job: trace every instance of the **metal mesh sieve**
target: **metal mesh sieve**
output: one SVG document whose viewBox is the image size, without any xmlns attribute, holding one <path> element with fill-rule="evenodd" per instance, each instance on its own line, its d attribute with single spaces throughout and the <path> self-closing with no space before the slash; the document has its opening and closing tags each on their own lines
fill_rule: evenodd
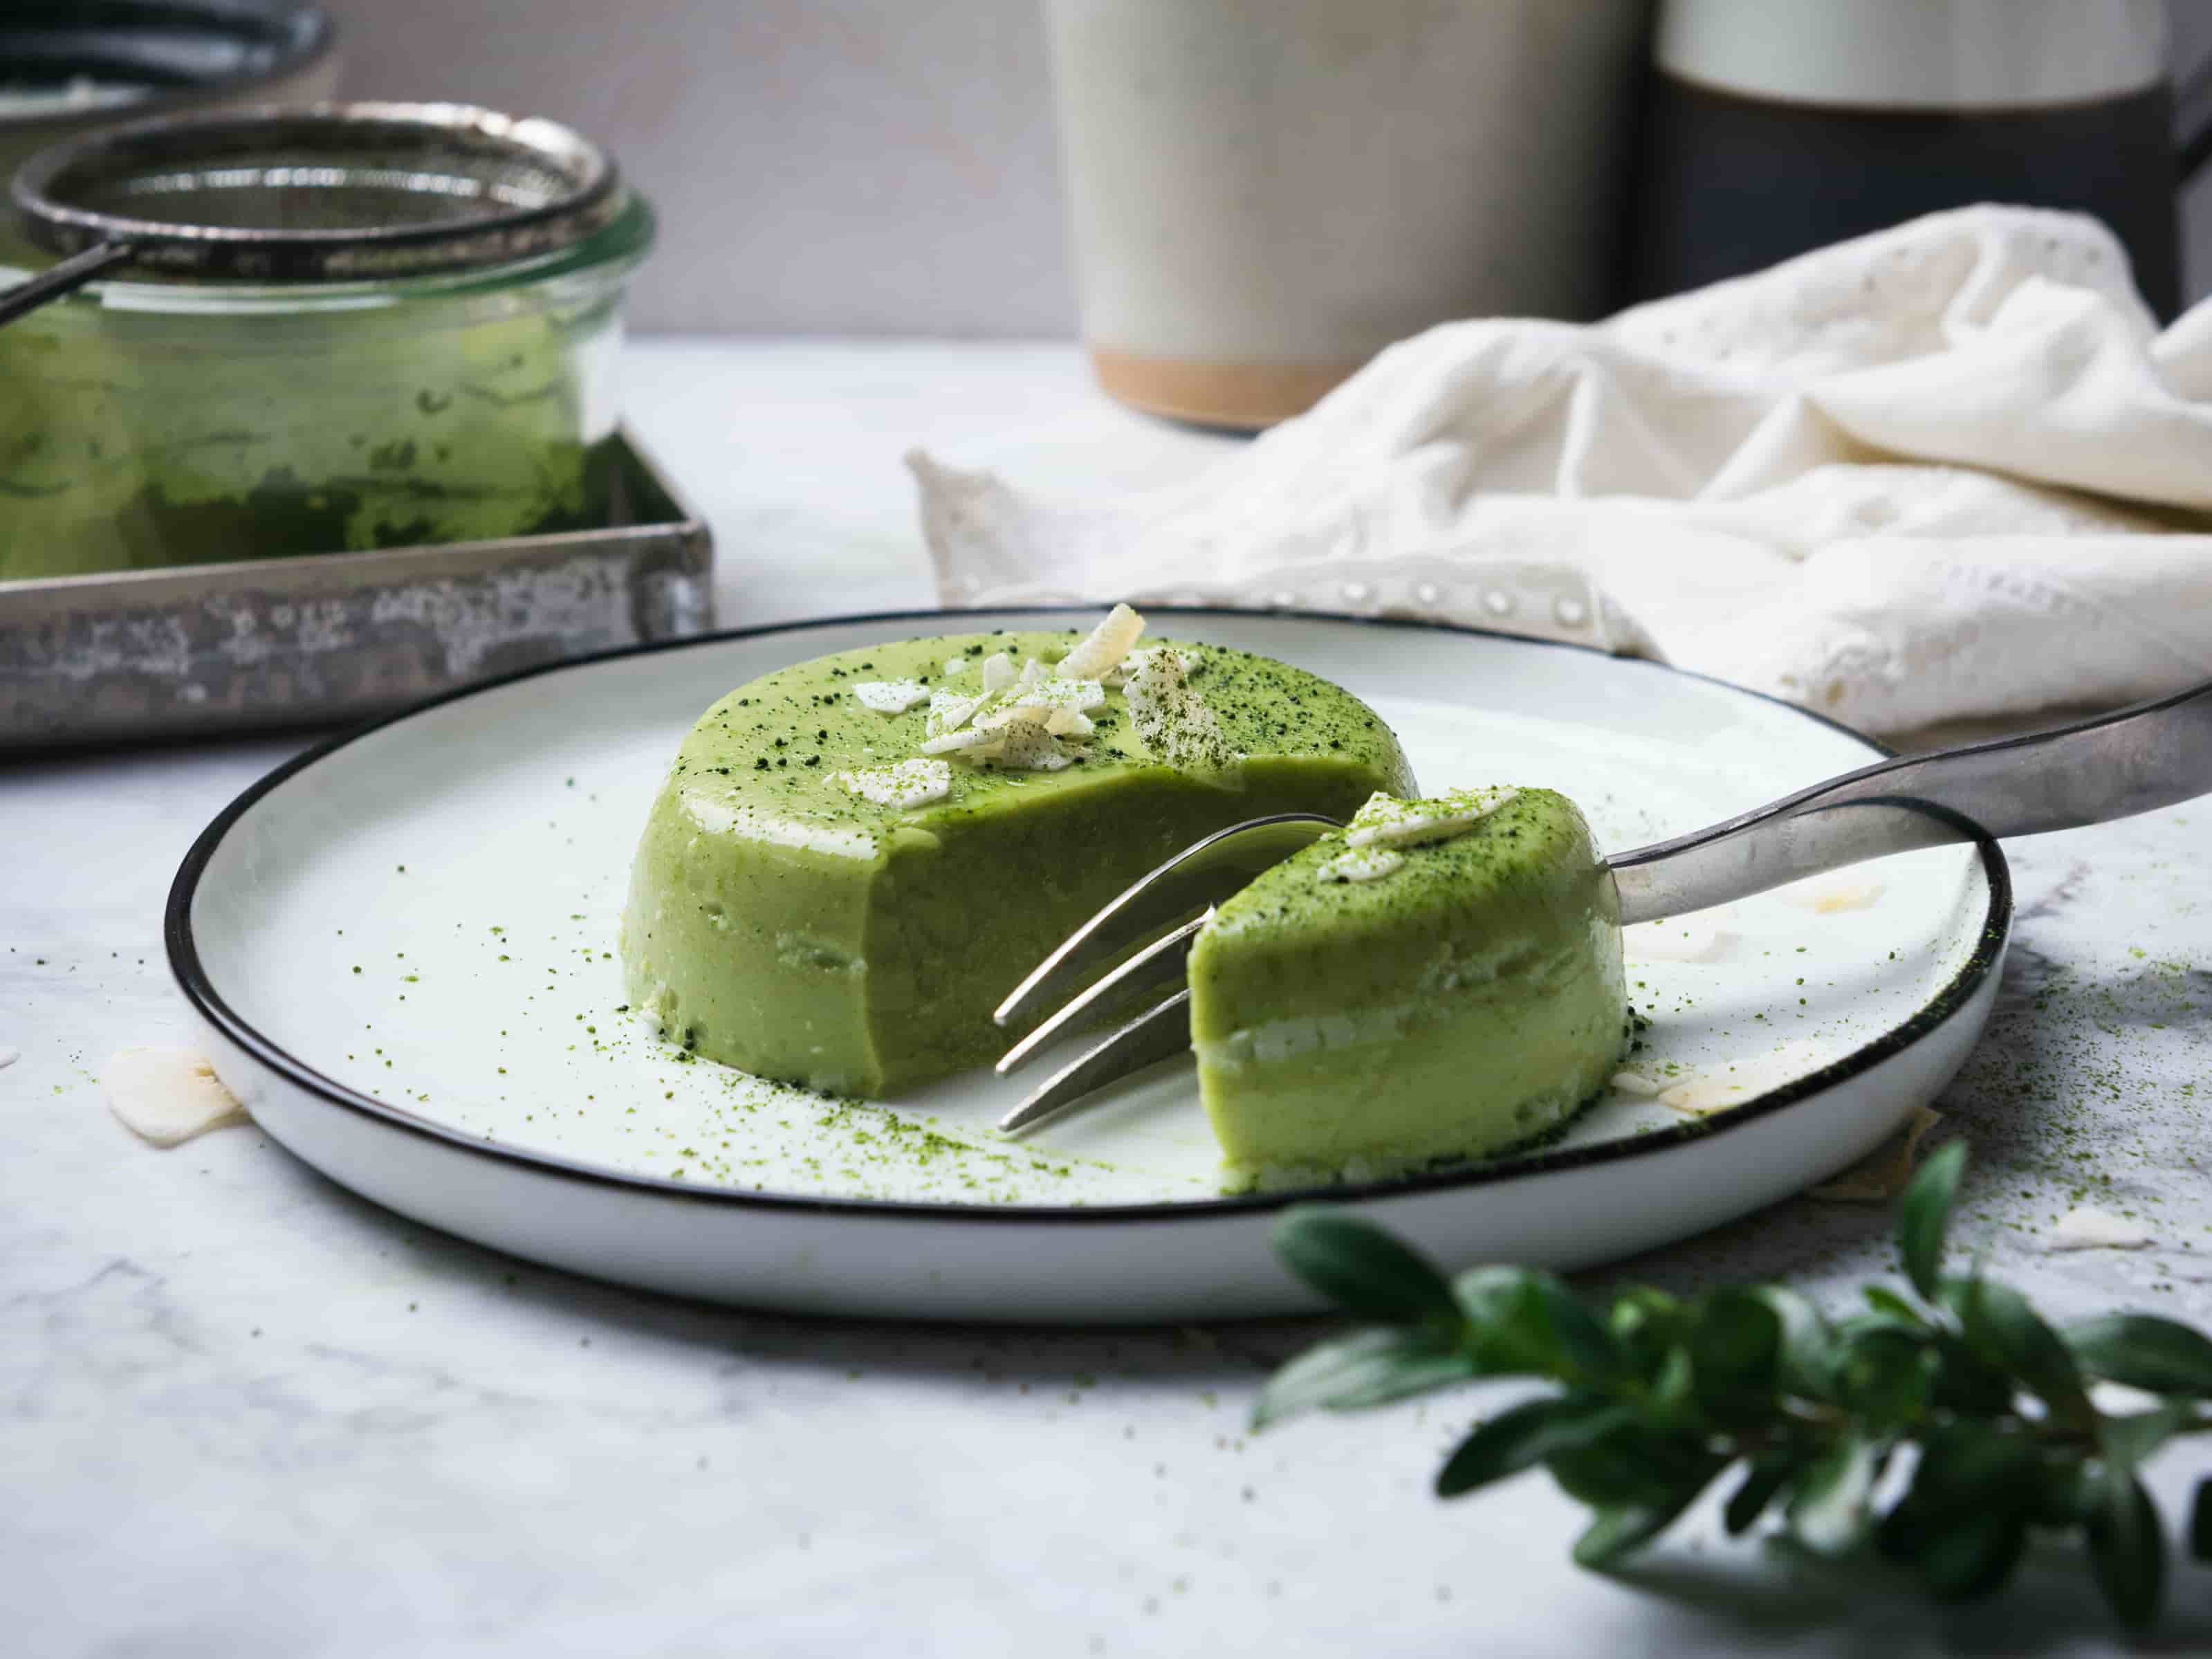
<svg viewBox="0 0 2212 1659">
<path fill-rule="evenodd" d="M 9 195 L 21 235 L 64 263 L 0 297 L 0 322 L 126 263 L 163 277 L 278 283 L 352 282 L 480 268 L 561 250 L 609 222 L 623 206 L 617 168 L 602 150 L 561 124 L 454 104 L 356 103 L 158 119 L 117 128 L 40 151 L 17 172 Z"/>
</svg>

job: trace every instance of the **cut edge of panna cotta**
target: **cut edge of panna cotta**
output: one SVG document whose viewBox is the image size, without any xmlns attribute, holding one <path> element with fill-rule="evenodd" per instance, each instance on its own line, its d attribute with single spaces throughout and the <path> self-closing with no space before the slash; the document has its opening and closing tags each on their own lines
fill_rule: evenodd
<svg viewBox="0 0 2212 1659">
<path fill-rule="evenodd" d="M 706 711 L 684 739 L 640 838 L 620 950 L 632 1006 L 700 1056 L 833 1093 L 876 1097 L 994 1059 L 1005 1044 L 990 1012 L 1036 963 L 1127 884 L 1196 840 L 1243 819 L 1292 811 L 1347 817 L 1373 791 L 1413 787 L 1396 737 L 1364 702 L 1316 675 L 1255 653 L 1188 640 L 1140 644 L 1144 619 L 1120 605 L 1094 629 L 958 634 L 879 643 L 792 665 L 739 686 Z"/>
<path fill-rule="evenodd" d="M 1490 787 L 1413 800 L 1377 793 L 1349 823 L 1260 876 L 1219 907 L 1198 934 L 1189 962 L 1193 1031 L 1202 1099 L 1231 1184 L 1267 1188 L 1329 1180 L 1377 1178 L 1498 1153 L 1553 1133 L 1605 1086 L 1631 1039 L 1616 895 L 1581 813 L 1566 798 L 1547 789 Z"/>
</svg>

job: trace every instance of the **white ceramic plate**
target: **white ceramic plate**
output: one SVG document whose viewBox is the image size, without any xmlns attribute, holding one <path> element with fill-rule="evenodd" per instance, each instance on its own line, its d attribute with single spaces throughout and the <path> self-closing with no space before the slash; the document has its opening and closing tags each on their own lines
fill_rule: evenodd
<svg viewBox="0 0 2212 1659">
<path fill-rule="evenodd" d="M 828 1101 L 681 1055 L 624 1011 L 614 939 L 633 841 L 673 747 L 699 712 L 732 685 L 793 661 L 886 638 L 975 627 L 1066 626 L 1064 612 L 848 618 L 636 650 L 518 676 L 428 704 L 306 753 L 243 794 L 199 838 L 176 878 L 167 926 L 173 969 L 207 1024 L 220 1073 L 270 1133 L 339 1182 L 419 1221 L 577 1272 L 695 1297 L 805 1311 L 1024 1320 L 1183 1318 L 1280 1312 L 1311 1304 L 1272 1259 L 1267 1234 L 1289 1194 L 1224 1199 L 1188 1065 L 1158 1067 L 1106 1104 L 1011 1146 L 989 1127 L 1020 1091 L 977 1073 L 878 1107 Z M 1331 1192 L 1458 1264 L 1486 1258 L 1587 1266 L 1698 1231 L 1798 1190 L 1871 1150 L 1960 1065 L 1988 1012 L 2009 919 L 2008 880 L 1997 850 L 1948 847 L 1905 855 L 1685 921 L 1630 930 L 1631 996 L 1653 1024 L 1630 1068 L 1664 1094 L 1618 1092 L 1583 1114 L 1561 1141 L 1495 1164 Z M 1423 783 L 1543 782 L 1576 797 L 1611 850 L 1695 829 L 1876 757 L 1872 744 L 1796 709 L 1650 664 L 1463 630 L 1361 620 L 1187 611 L 1154 616 L 1159 630 L 1245 647 L 1301 664 L 1366 696 L 1400 732 Z"/>
</svg>

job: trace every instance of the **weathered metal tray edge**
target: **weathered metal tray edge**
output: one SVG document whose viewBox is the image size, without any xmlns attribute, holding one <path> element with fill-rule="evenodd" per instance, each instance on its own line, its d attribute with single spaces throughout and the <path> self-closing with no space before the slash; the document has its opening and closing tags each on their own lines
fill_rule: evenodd
<svg viewBox="0 0 2212 1659">
<path fill-rule="evenodd" d="M 617 437 L 617 526 L 443 545 L 0 582 L 0 754 L 75 745 L 180 738 L 356 720 L 483 677 L 618 646 L 696 634 L 714 626 L 711 532 L 624 428 Z"/>
</svg>

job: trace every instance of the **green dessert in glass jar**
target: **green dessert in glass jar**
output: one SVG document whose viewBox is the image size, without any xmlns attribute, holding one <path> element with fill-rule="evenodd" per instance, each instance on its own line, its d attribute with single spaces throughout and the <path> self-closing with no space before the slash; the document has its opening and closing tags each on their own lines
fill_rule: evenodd
<svg viewBox="0 0 2212 1659">
<path fill-rule="evenodd" d="M 0 328 L 0 580 L 471 540 L 594 526 L 606 520 L 623 286 L 653 237 L 650 208 L 634 194 L 616 219 L 562 252 L 466 273 L 386 281 L 278 286 L 150 280 L 106 282 Z"/>
</svg>

